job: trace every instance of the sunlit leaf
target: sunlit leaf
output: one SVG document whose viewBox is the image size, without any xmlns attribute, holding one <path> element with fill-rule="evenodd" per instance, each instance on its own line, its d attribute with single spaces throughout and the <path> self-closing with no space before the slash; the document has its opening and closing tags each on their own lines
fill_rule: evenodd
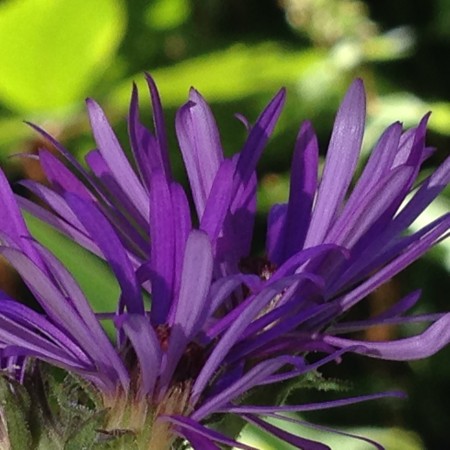
<svg viewBox="0 0 450 450">
<path fill-rule="evenodd" d="M 74 101 L 80 101 L 87 93 L 88 89 L 107 67 L 122 37 L 125 25 L 125 15 L 122 2 L 118 0 L 96 0 L 91 2 L 83 0 L 9 0 L 0 4 L 0 99 L 14 109 L 23 111 L 38 110 L 46 110 L 63 107 Z"/>
</svg>

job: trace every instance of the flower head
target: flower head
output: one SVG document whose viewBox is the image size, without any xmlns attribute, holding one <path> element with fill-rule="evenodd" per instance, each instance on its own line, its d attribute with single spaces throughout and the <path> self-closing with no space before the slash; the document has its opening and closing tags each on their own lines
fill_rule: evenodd
<svg viewBox="0 0 450 450">
<path fill-rule="evenodd" d="M 151 132 L 140 123 L 137 90 L 133 89 L 128 126 L 136 171 L 126 157 L 101 108 L 92 99 L 86 102 L 97 147 L 87 155 L 87 172 L 60 143 L 38 128 L 68 162 L 69 169 L 48 151 L 40 151 L 39 158 L 51 186 L 28 181 L 21 182 L 49 206 L 50 211 L 21 197 L 15 199 L 4 177 L 0 177 L 1 202 L 0 225 L 1 253 L 18 271 L 44 310 L 37 313 L 4 295 L 0 307 L 0 345 L 3 358 L 40 359 L 77 374 L 96 388 L 107 411 L 104 427 L 108 431 L 130 429 L 139 448 L 170 448 L 177 436 L 190 442 L 195 449 L 216 448 L 220 444 L 251 448 L 206 426 L 218 414 L 234 414 L 300 448 L 325 449 L 324 445 L 288 433 L 265 421 L 265 415 L 291 420 L 280 413 L 340 406 L 396 393 L 377 394 L 318 404 L 286 406 L 246 404 L 245 395 L 264 386 L 299 377 L 352 352 L 385 359 L 408 360 L 430 356 L 449 342 L 450 314 L 440 315 L 422 335 L 391 342 L 363 342 L 337 336 L 342 333 L 386 322 L 419 320 L 402 316 L 420 298 L 417 292 L 408 295 L 380 316 L 356 323 L 338 322 L 340 316 L 447 235 L 450 223 L 449 213 L 412 235 L 405 235 L 406 229 L 450 181 L 450 158 L 419 186 L 410 200 L 404 201 L 413 189 L 422 163 L 432 152 L 425 144 L 426 116 L 416 128 L 405 132 L 397 122 L 382 134 L 354 188 L 350 189 L 364 133 L 365 97 L 362 81 L 353 82 L 338 111 L 320 183 L 317 176 L 319 156 L 317 140 L 310 122 L 301 125 L 293 156 L 289 202 L 272 207 L 268 220 L 266 257 L 251 257 L 250 252 L 256 207 L 256 165 L 281 112 L 286 92 L 278 92 L 250 129 L 242 150 L 230 159 L 224 157 L 217 126 L 206 102 L 194 88 L 176 116 L 176 130 L 189 181 L 195 212 L 192 218 L 185 189 L 173 179 L 160 99 L 152 78 L 147 77 L 153 104 L 155 132 Z M 52 254 L 31 238 L 15 202 L 107 261 L 122 290 L 116 311 L 101 317 L 113 320 L 117 333 L 115 344 L 109 340 L 77 283 Z M 151 296 L 151 307 L 146 307 L 142 296 L 146 290 Z"/>
</svg>

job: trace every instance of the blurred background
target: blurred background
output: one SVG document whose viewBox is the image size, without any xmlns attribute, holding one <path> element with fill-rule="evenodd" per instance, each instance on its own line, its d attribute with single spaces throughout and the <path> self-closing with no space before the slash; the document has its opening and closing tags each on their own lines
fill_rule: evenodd
<svg viewBox="0 0 450 450">
<path fill-rule="evenodd" d="M 37 123 L 59 139 L 82 161 L 83 155 L 93 147 L 83 101 L 93 96 L 104 108 L 127 149 L 125 120 L 133 80 L 141 89 L 142 116 L 150 123 L 150 109 L 143 81 L 144 70 L 152 74 L 160 88 L 172 145 L 174 165 L 184 180 L 174 132 L 173 118 L 177 108 L 186 101 L 189 87 L 194 86 L 206 97 L 215 113 L 226 153 L 238 152 L 245 136 L 245 128 L 232 116 L 239 111 L 252 122 L 279 87 L 288 87 L 288 103 L 260 165 L 259 217 L 254 250 L 260 250 L 265 230 L 265 216 L 271 204 L 286 199 L 291 154 L 300 121 L 312 119 L 325 152 L 336 108 L 352 78 L 363 77 L 368 94 L 368 115 L 363 160 L 385 126 L 399 119 L 407 127 L 414 126 L 426 112 L 432 110 L 427 143 L 439 149 L 425 166 L 428 173 L 448 155 L 450 143 L 450 0 L 432 0 L 425 2 L 370 0 L 97 0 L 1 0 L 0 5 L 0 163 L 12 181 L 30 177 L 38 180 L 43 177 L 35 160 L 11 155 L 34 152 L 45 144 L 23 121 Z M 351 394 L 399 388 L 409 392 L 409 401 L 383 401 L 303 416 L 308 420 L 373 437 L 390 449 L 450 449 L 450 348 L 426 361 L 411 363 L 384 363 L 347 357 L 344 365 L 325 369 L 327 377 L 351 381 Z M 422 287 L 424 293 L 416 313 L 448 310 L 450 286 L 450 243 L 445 243 L 373 295 L 360 314 L 376 313 L 409 291 Z M 71 268 L 98 310 L 109 310 L 117 298 L 117 288 L 103 265 L 30 217 L 30 228 Z M 310 437 L 319 437 L 337 449 L 366 449 L 366 444 L 321 432 L 305 430 Z M 373 339 L 397 338 L 420 330 L 413 325 L 399 329 L 386 327 L 371 330 L 362 338 Z M 27 294 L 7 266 L 1 266 L 0 285 L 18 297 Z M 243 439 L 262 449 L 290 449 L 248 428 Z M 344 395 L 305 389 L 296 392 L 290 401 L 298 403 Z M 449 210 L 449 189 L 421 220 L 426 221 Z"/>
</svg>

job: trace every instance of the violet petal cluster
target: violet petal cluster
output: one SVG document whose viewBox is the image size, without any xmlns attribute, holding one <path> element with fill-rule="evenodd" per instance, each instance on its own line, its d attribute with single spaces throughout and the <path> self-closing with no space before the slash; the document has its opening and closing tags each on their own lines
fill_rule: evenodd
<svg viewBox="0 0 450 450">
<path fill-rule="evenodd" d="M 282 111 L 286 91 L 280 90 L 249 129 L 243 148 L 231 158 L 225 158 L 217 126 L 206 100 L 192 88 L 187 103 L 177 111 L 175 127 L 190 187 L 189 193 L 173 178 L 162 107 L 154 81 L 146 76 L 153 105 L 154 131 L 149 131 L 140 121 L 137 88 L 133 88 L 128 124 L 133 161 L 129 161 L 100 106 L 92 100 L 86 101 L 96 147 L 86 156 L 87 170 L 57 141 L 43 130 L 35 127 L 57 150 L 65 163 L 44 148 L 39 151 L 39 159 L 49 185 L 27 180 L 21 183 L 41 200 L 40 204 L 13 194 L 4 176 L 0 173 L 0 252 L 19 273 L 43 309 L 38 313 L 3 294 L 0 303 L 0 353 L 2 365 L 21 378 L 24 360 L 39 359 L 81 376 L 98 390 L 112 412 L 106 427 L 112 430 L 116 425 L 114 411 L 144 406 L 141 421 L 128 426 L 138 435 L 146 427 L 152 427 L 147 448 L 168 448 L 180 437 L 197 449 L 217 449 L 221 444 L 247 449 L 251 448 L 207 426 L 214 414 L 233 414 L 299 448 L 317 450 L 329 447 L 289 433 L 266 421 L 267 416 L 292 421 L 281 413 L 336 407 L 391 395 L 397 392 L 375 394 L 316 404 L 255 406 L 244 401 L 247 393 L 310 373 L 350 352 L 391 360 L 412 360 L 430 356 L 450 342 L 450 313 L 431 316 L 404 316 L 419 299 L 420 292 L 412 292 L 379 316 L 352 323 L 339 318 L 449 234 L 450 213 L 441 217 L 411 235 L 408 228 L 450 181 L 450 158 L 416 186 L 421 165 L 433 152 L 425 143 L 427 116 L 415 128 L 404 131 L 400 123 L 391 124 L 379 139 L 356 183 L 352 185 L 363 139 L 365 123 L 365 91 L 360 79 L 351 85 L 337 113 L 321 177 L 318 173 L 319 153 L 317 138 L 309 121 L 301 124 L 293 155 L 288 203 L 272 206 L 267 223 L 266 255 L 250 255 L 256 211 L 257 163 Z M 122 290 L 115 312 L 100 315 L 113 320 L 118 333 L 113 344 L 74 278 L 52 254 L 32 238 L 19 211 L 19 206 L 107 261 Z M 391 342 L 368 342 L 351 339 L 347 334 L 378 324 L 420 320 L 433 322 L 422 334 Z M 144 301 L 144 292 L 151 295 L 151 306 Z"/>
</svg>

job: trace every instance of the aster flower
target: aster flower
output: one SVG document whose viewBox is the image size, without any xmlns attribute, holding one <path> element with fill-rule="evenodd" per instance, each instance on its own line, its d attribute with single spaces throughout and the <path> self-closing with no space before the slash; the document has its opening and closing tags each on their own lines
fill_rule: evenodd
<svg viewBox="0 0 450 450">
<path fill-rule="evenodd" d="M 219 334 L 215 343 L 206 335 L 221 305 L 243 283 L 251 284 L 255 277 L 242 275 L 227 277 L 212 282 L 213 254 L 209 236 L 204 231 L 190 230 L 186 238 L 180 277 L 180 286 L 177 296 L 171 299 L 170 317 L 164 324 L 152 325 L 152 315 L 145 312 L 140 286 L 130 260 L 112 227 L 92 203 L 70 195 L 71 206 L 109 264 L 122 288 L 118 311 L 113 317 L 118 333 L 116 345 L 110 342 L 84 295 L 71 275 L 51 253 L 32 239 L 24 223 L 4 175 L 0 171 L 0 186 L 3 209 L 0 217 L 1 239 L 0 253 L 19 273 L 43 309 L 41 314 L 3 294 L 0 303 L 0 340 L 2 358 L 17 365 L 18 359 L 39 359 L 77 375 L 90 384 L 101 399 L 100 404 L 107 412 L 101 433 L 107 434 L 127 430 L 132 433 L 131 443 L 139 449 L 170 449 L 178 436 L 189 441 L 194 448 L 217 448 L 216 443 L 251 449 L 201 424 L 217 413 L 234 413 L 301 448 L 322 449 L 326 446 L 284 432 L 258 418 L 260 413 L 273 414 L 284 409 L 268 407 L 260 411 L 251 405 L 238 406 L 233 402 L 254 387 L 270 384 L 307 373 L 340 356 L 344 352 L 324 350 L 325 356 L 312 363 L 292 352 L 284 352 L 261 359 L 261 353 L 241 358 L 232 349 L 246 343 L 251 345 L 254 336 L 244 337 L 254 317 L 279 295 L 290 302 L 297 291 L 295 284 L 298 280 L 307 279 L 316 282 L 313 274 L 303 274 L 285 278 L 249 296 L 231 312 L 239 314 L 227 331 Z M 315 405 L 289 406 L 286 411 L 333 407 L 396 394 L 384 393 Z M 315 315 L 310 310 L 306 316 Z"/>
<path fill-rule="evenodd" d="M 434 173 L 416 186 L 421 165 L 434 151 L 425 144 L 427 114 L 417 127 L 404 132 L 400 123 L 394 123 L 382 134 L 354 188 L 350 187 L 359 156 L 364 131 L 365 113 L 365 95 L 362 82 L 356 79 L 345 96 L 336 118 L 320 183 L 318 179 L 318 144 L 312 125 L 306 121 L 300 128 L 292 160 L 291 183 L 288 204 L 274 205 L 269 214 L 265 259 L 251 257 L 250 250 L 256 206 L 256 166 L 283 107 L 286 92 L 281 89 L 249 129 L 249 135 L 241 151 L 230 159 L 224 158 L 217 126 L 206 102 L 196 90 L 191 89 L 189 100 L 177 113 L 176 130 L 190 185 L 196 212 L 194 219 L 210 238 L 214 256 L 214 278 L 244 272 L 256 273 L 271 283 L 287 275 L 307 270 L 296 259 L 304 260 L 304 251 L 316 252 L 328 247 L 327 257 L 311 271 L 324 277 L 325 286 L 322 301 L 328 303 L 332 315 L 346 311 L 423 254 L 447 235 L 449 216 L 444 215 L 413 235 L 406 235 L 407 229 L 450 181 L 450 158 L 446 159 Z M 84 184 L 46 150 L 40 152 L 41 164 L 51 184 L 50 188 L 28 181 L 22 182 L 53 209 L 54 215 L 24 199 L 18 199 L 23 207 L 97 253 L 101 253 L 74 213 L 68 193 L 94 201 L 116 230 L 142 280 L 150 279 L 153 292 L 169 297 L 180 281 L 173 278 L 174 267 L 180 266 L 183 243 L 191 224 L 186 196 L 180 185 L 174 181 L 171 171 L 161 102 L 154 81 L 147 75 L 154 111 L 155 134 L 151 133 L 140 123 L 137 88 L 133 89 L 128 123 L 130 140 L 137 171 L 133 170 L 100 107 L 90 99 L 87 104 L 97 148 L 88 154 L 86 161 L 92 172 L 86 172 L 64 147 L 42 130 L 38 129 L 64 156 L 85 182 Z M 165 309 L 153 322 L 162 323 L 169 307 L 162 297 L 155 307 Z M 396 316 L 415 302 L 409 298 L 401 312 L 391 311 Z M 326 313 L 323 324 L 330 320 Z"/>
<path fill-rule="evenodd" d="M 446 236 L 450 223 L 449 213 L 412 235 L 405 234 L 406 229 L 450 181 L 450 158 L 417 188 L 413 187 L 422 163 L 432 152 L 425 145 L 426 118 L 414 129 L 404 132 L 397 122 L 383 133 L 355 187 L 349 192 L 364 133 L 365 97 L 361 81 L 353 82 L 337 114 L 322 177 L 318 183 L 318 144 L 310 122 L 301 126 L 293 157 L 289 203 L 274 206 L 269 215 L 265 258 L 249 256 L 256 206 L 256 165 L 283 107 L 285 92 L 280 90 L 255 122 L 241 151 L 229 160 L 223 156 L 218 130 L 208 105 L 196 90 L 191 90 L 189 101 L 177 112 L 176 129 L 196 211 L 192 219 L 185 190 L 172 178 L 161 104 L 152 78 L 147 77 L 153 104 L 156 133 L 152 133 L 140 123 L 136 87 L 130 104 L 129 135 L 137 170 L 132 168 L 98 104 L 88 99 L 88 108 L 97 148 L 87 155 L 87 172 L 60 143 L 38 128 L 68 161 L 70 169 L 44 149 L 38 154 L 51 187 L 28 181 L 21 182 L 49 206 L 50 211 L 21 197 L 14 198 L 3 176 L 0 185 L 4 208 L 0 214 L 1 254 L 18 270 L 43 309 L 39 314 L 5 296 L 0 305 L 0 344 L 3 358 L 40 359 L 74 373 L 94 386 L 107 412 L 104 427 L 106 431 L 130 429 L 139 448 L 170 448 L 177 436 L 199 449 L 216 448 L 221 444 L 248 448 L 208 426 L 217 415 L 234 414 L 300 448 L 325 449 L 324 445 L 287 433 L 265 421 L 266 416 L 292 420 L 281 413 L 341 406 L 397 393 L 376 394 L 318 404 L 300 405 L 246 405 L 245 395 L 265 386 L 305 375 L 351 351 L 385 359 L 411 360 L 431 355 L 449 342 L 450 313 L 431 317 L 402 317 L 420 297 L 415 291 L 378 317 L 355 323 L 338 322 L 340 316 Z M 112 319 L 118 331 L 115 346 L 109 341 L 80 289 L 65 268 L 29 235 L 15 202 L 106 260 L 122 288 L 116 311 L 101 317 Z M 391 342 L 360 342 L 338 335 L 381 323 L 431 319 L 432 325 L 418 336 Z M 151 307 L 146 309 L 141 291 L 151 293 Z M 404 204 L 407 194 L 416 189 L 411 199 Z"/>
</svg>

